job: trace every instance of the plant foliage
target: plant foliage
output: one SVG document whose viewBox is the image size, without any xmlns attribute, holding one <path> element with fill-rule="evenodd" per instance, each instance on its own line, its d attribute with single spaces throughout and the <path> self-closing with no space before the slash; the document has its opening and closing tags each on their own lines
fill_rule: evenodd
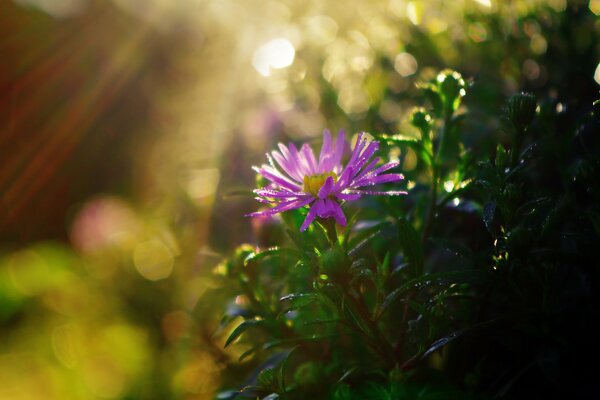
<svg viewBox="0 0 600 400">
<path fill-rule="evenodd" d="M 298 229 L 306 211 L 296 210 L 282 215 L 287 237 L 279 236 L 276 247 L 266 248 L 243 246 L 219 268 L 220 289 L 229 292 L 231 305 L 223 316 L 223 326 L 230 332 L 225 344 L 240 349 L 239 363 L 231 364 L 241 378 L 233 391 L 223 392 L 219 398 L 304 399 L 308 398 L 355 399 L 421 399 L 545 397 L 558 390 L 582 394 L 594 377 L 576 361 L 591 351 L 584 343 L 592 343 L 599 332 L 591 322 L 597 319 L 598 264 L 594 255 L 600 236 L 600 163 L 597 137 L 600 118 L 598 105 L 573 126 L 559 130 L 554 122 L 558 115 L 553 103 L 528 93 L 517 93 L 505 103 L 498 134 L 501 143 L 484 151 L 466 136 L 463 126 L 475 118 L 462 104 L 471 84 L 455 71 L 443 71 L 434 79 L 419 85 L 423 103 L 409 118 L 418 136 L 408 136 L 401 132 L 372 133 L 388 152 L 412 150 L 418 159 L 417 167 L 408 173 L 410 194 L 404 198 L 367 199 L 356 207 L 355 216 L 342 233 L 328 220 L 321 220 L 302 234 Z"/>
</svg>

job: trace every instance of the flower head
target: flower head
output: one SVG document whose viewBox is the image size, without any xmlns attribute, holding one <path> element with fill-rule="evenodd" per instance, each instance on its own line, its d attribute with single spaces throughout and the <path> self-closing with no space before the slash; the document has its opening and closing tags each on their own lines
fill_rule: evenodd
<svg viewBox="0 0 600 400">
<path fill-rule="evenodd" d="M 291 142 L 287 147 L 280 143 L 279 150 L 266 155 L 270 163 L 253 169 L 271 182 L 266 187 L 254 190 L 257 200 L 264 203 L 276 204 L 272 209 L 248 214 L 248 216 L 257 216 L 270 215 L 311 205 L 309 211 L 300 229 L 304 231 L 316 217 L 325 218 L 334 218 L 339 225 L 346 226 L 346 218 L 340 206 L 340 202 L 357 200 L 363 195 L 394 195 L 407 194 L 402 191 L 373 191 L 360 189 L 365 187 L 388 182 L 394 182 L 404 179 L 401 174 L 382 173 L 397 166 L 398 162 L 392 162 L 379 166 L 380 157 L 373 157 L 379 146 L 378 141 L 368 141 L 361 132 L 346 164 L 342 166 L 342 159 L 350 148 L 350 144 L 346 139 L 344 132 L 340 132 L 334 143 L 329 131 L 325 130 L 320 154 L 317 160 L 309 144 L 304 144 L 299 150 Z"/>
</svg>

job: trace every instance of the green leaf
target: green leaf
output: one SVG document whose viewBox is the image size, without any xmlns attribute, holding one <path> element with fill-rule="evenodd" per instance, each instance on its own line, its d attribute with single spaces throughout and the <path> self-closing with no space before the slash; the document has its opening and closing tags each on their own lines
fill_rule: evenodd
<svg viewBox="0 0 600 400">
<path fill-rule="evenodd" d="M 355 373 L 355 372 L 359 370 L 359 368 L 358 366 L 354 366 L 347 370 L 346 370 L 338 380 L 337 383 L 339 384 L 343 382 L 345 380 L 351 375 Z"/>
<path fill-rule="evenodd" d="M 273 368 L 266 368 L 261 370 L 257 378 L 257 384 L 261 389 L 266 390 L 274 390 L 278 389 L 277 378 L 275 372 Z"/>
<path fill-rule="evenodd" d="M 302 323 L 302 326 L 306 326 L 324 324 L 334 324 L 343 323 L 342 319 L 337 318 L 334 318 L 330 319 L 313 319 Z"/>
<path fill-rule="evenodd" d="M 336 389 L 335 388 L 335 392 L 333 395 L 333 400 L 352 400 L 352 395 L 350 391 L 350 386 L 346 383 L 340 383 Z"/>
<path fill-rule="evenodd" d="M 400 241 L 403 252 L 408 261 L 412 264 L 412 275 L 417 276 L 421 274 L 424 269 L 424 259 L 422 246 L 420 238 L 415 229 L 404 219 L 399 219 L 397 223 Z"/>
<path fill-rule="evenodd" d="M 263 350 L 269 350 L 274 348 L 283 346 L 287 346 L 304 342 L 315 342 L 338 337 L 338 334 L 325 334 L 321 335 L 317 334 L 308 335 L 291 338 L 283 339 L 279 339 L 268 341 L 262 345 Z"/>
<path fill-rule="evenodd" d="M 342 237 L 341 244 L 344 249 L 347 249 L 350 237 L 350 233 L 352 232 L 352 229 L 348 228 L 343 232 Z M 358 215 L 357 211 L 348 218 L 347 226 L 350 227 L 354 226 L 355 223 Z"/>
<path fill-rule="evenodd" d="M 422 304 L 419 303 L 412 300 L 407 300 L 406 302 L 410 308 L 419 314 L 425 316 L 430 314 L 428 309 Z"/>
<path fill-rule="evenodd" d="M 347 383 L 342 383 L 337 386 L 337 387 L 333 395 L 333 400 L 352 400 L 350 387 Z"/>
<path fill-rule="evenodd" d="M 342 309 L 344 314 L 347 318 L 359 331 L 363 332 L 366 336 L 371 337 L 370 334 L 371 330 L 368 325 L 359 314 L 347 301 L 342 301 Z"/>
<path fill-rule="evenodd" d="M 420 289 L 433 284 L 437 284 L 439 281 L 446 280 L 456 281 L 460 278 L 465 279 L 480 279 L 485 277 L 489 274 L 485 271 L 477 270 L 461 270 L 459 271 L 452 271 L 427 274 L 411 280 L 405 283 L 386 296 L 379 310 L 378 317 L 380 317 L 387 309 L 391 305 L 400 298 L 401 295 L 413 289 Z"/>
<path fill-rule="evenodd" d="M 400 135 L 395 135 L 386 137 L 386 141 L 390 144 L 402 147 L 405 146 L 411 148 L 427 165 L 431 165 L 433 158 L 432 154 L 427 150 L 421 141 L 416 138 L 408 136 Z"/>
<path fill-rule="evenodd" d="M 376 284 L 376 279 L 375 275 L 372 270 L 371 270 L 367 268 L 363 268 L 363 269 L 353 271 L 353 276 L 352 283 L 354 283 L 362 279 L 369 280 L 375 284 Z"/>
<path fill-rule="evenodd" d="M 516 212 L 519 215 L 526 215 L 531 213 L 535 211 L 537 207 L 548 203 L 552 201 L 553 200 L 549 197 L 540 197 L 527 202 L 518 208 Z"/>
<path fill-rule="evenodd" d="M 289 351 L 281 363 L 278 370 L 278 383 L 281 390 L 281 392 L 285 394 L 287 390 L 286 388 L 285 379 L 285 369 L 287 365 L 292 354 L 295 350 L 299 348 L 299 346 L 295 346 Z"/>
<path fill-rule="evenodd" d="M 292 294 L 282 297 L 279 301 L 288 303 L 288 305 L 280 312 L 280 316 L 290 311 L 296 310 L 318 301 L 320 300 L 320 296 L 316 293 L 295 293 L 297 294 Z"/>
<path fill-rule="evenodd" d="M 451 240 L 445 239 L 438 239 L 436 238 L 431 241 L 453 254 L 466 260 L 474 260 L 475 256 L 472 250 L 465 246 L 461 244 Z"/>
<path fill-rule="evenodd" d="M 495 234 L 493 223 L 497 205 L 496 201 L 492 200 L 484 205 L 483 210 L 483 221 L 488 231 L 493 235 Z"/>
<path fill-rule="evenodd" d="M 445 346 L 456 339 L 473 332 L 476 330 L 485 329 L 496 326 L 501 323 L 508 322 L 526 315 L 523 313 L 518 315 L 512 315 L 499 318 L 492 320 L 479 323 L 472 326 L 452 333 L 441 338 L 437 340 L 425 351 L 421 357 L 422 359 L 427 357 L 427 356 Z"/>
<path fill-rule="evenodd" d="M 354 254 L 369 242 L 373 238 L 382 234 L 392 226 L 391 222 L 385 221 L 363 230 L 356 234 L 349 242 L 349 248 L 348 255 L 351 256 Z"/>
<path fill-rule="evenodd" d="M 391 256 L 389 251 L 387 251 L 382 262 L 377 264 L 377 272 L 379 276 L 383 278 L 387 278 L 389 276 L 390 272 L 390 260 Z"/>
<path fill-rule="evenodd" d="M 265 324 L 265 320 L 254 319 L 250 320 L 246 320 L 236 327 L 227 339 L 224 347 L 227 347 L 244 332 L 251 327 L 255 327 L 260 326 Z"/>
<path fill-rule="evenodd" d="M 281 249 L 277 247 L 273 247 L 259 253 L 252 253 L 249 255 L 244 259 L 244 266 L 248 266 L 251 262 L 255 262 L 260 260 L 266 257 L 277 255 L 281 252 Z"/>
<path fill-rule="evenodd" d="M 257 351 L 262 348 L 262 344 L 254 346 L 240 355 L 238 359 L 238 362 L 241 362 L 251 355 Z"/>
</svg>

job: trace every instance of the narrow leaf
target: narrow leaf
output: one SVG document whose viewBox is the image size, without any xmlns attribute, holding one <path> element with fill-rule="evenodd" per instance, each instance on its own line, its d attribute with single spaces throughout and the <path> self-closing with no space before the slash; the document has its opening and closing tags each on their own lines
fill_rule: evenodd
<svg viewBox="0 0 600 400">
<path fill-rule="evenodd" d="M 397 223 L 398 227 L 400 242 L 405 256 L 412 265 L 413 276 L 419 276 L 424 269 L 424 261 L 422 245 L 419 236 L 414 228 L 404 219 L 399 219 Z"/>
<path fill-rule="evenodd" d="M 266 321 L 255 319 L 246 320 L 236 327 L 227 339 L 224 347 L 227 347 L 244 332 L 249 328 L 264 325 Z"/>
<path fill-rule="evenodd" d="M 273 247 L 259 253 L 252 253 L 245 258 L 244 262 L 244 266 L 248 266 L 249 263 L 257 261 L 262 259 L 266 257 L 276 255 L 280 253 L 281 249 L 277 247 Z"/>
</svg>

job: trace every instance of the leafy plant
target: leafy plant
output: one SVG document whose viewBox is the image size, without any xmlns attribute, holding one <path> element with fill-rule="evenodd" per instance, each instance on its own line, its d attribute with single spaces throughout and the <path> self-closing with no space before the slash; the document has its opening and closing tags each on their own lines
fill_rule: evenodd
<svg viewBox="0 0 600 400">
<path fill-rule="evenodd" d="M 594 246 L 600 237 L 598 144 L 592 133 L 599 125 L 598 107 L 569 130 L 557 132 L 552 125 L 557 113 L 548 99 L 539 103 L 531 93 L 519 93 L 507 100 L 500 131 L 501 144 L 481 152 L 464 133 L 463 124 L 472 117 L 462 104 L 471 84 L 455 71 L 443 71 L 434 79 L 419 86 L 425 102 L 409 118 L 418 136 L 392 133 L 372 133 L 386 152 L 415 153 L 418 167 L 407 174 L 411 188 L 406 198 L 370 198 L 357 205 L 347 227 L 339 233 L 331 219 L 319 219 L 305 232 L 298 231 L 307 211 L 299 208 L 281 215 L 288 237 L 281 237 L 276 246 L 266 249 L 243 246 L 219 268 L 221 288 L 230 292 L 232 304 L 223 318 L 223 328 L 235 320 L 224 345 L 240 349 L 239 362 L 229 366 L 246 372 L 245 384 L 239 381 L 237 390 L 222 393 L 219 398 L 249 397 L 297 399 L 314 398 L 353 399 L 405 399 L 492 398 L 548 394 L 557 388 L 577 394 L 589 373 L 575 363 L 582 351 L 580 337 L 592 338 L 596 331 L 589 322 L 598 316 L 593 289 L 598 285 L 597 262 L 593 262 Z"/>
</svg>

